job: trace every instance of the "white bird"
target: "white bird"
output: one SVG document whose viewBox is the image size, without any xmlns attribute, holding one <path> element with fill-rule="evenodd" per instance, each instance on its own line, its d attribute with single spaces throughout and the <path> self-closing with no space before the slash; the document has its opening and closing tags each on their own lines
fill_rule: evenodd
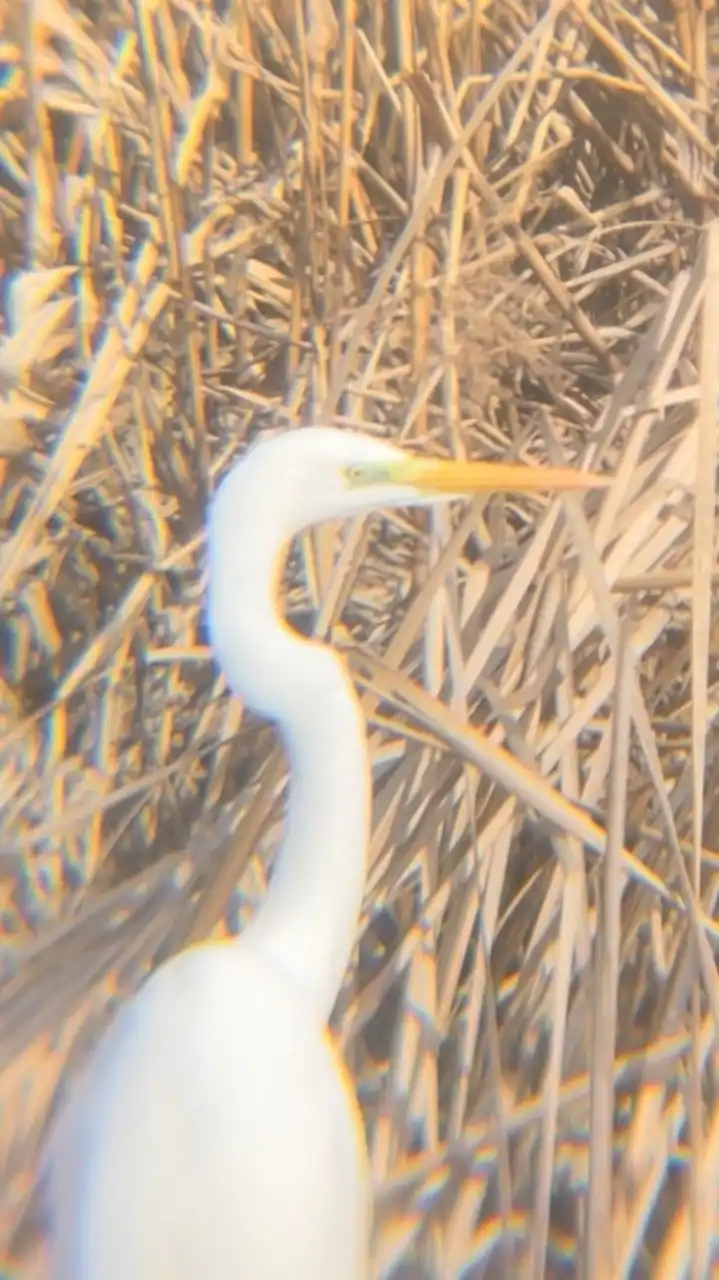
<svg viewBox="0 0 719 1280">
<path fill-rule="evenodd" d="M 69 1097 L 50 1140 L 46 1165 L 52 1280 L 367 1280 L 372 1199 L 363 1127 L 353 1089 L 326 1029 L 352 951 L 362 900 L 370 817 L 370 777 L 363 714 L 344 665 L 330 647 L 294 634 L 278 614 L 277 594 L 286 549 L 293 536 L 313 523 L 381 508 L 428 505 L 482 490 L 584 489 L 603 482 L 586 473 L 478 462 L 464 463 L 416 457 L 384 441 L 344 430 L 308 428 L 266 438 L 249 449 L 220 485 L 209 512 L 209 619 L 212 644 L 231 688 L 252 710 L 277 724 L 292 773 L 286 827 L 266 900 L 240 939 L 191 947 L 160 966 L 119 1012 Z"/>
</svg>

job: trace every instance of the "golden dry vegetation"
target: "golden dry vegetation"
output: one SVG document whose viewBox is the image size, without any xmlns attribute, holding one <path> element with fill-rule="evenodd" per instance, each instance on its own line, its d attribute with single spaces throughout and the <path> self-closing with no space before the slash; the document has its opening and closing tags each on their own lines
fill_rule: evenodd
<svg viewBox="0 0 719 1280">
<path fill-rule="evenodd" d="M 256 432 L 310 420 L 358 425 L 431 452 L 570 462 L 612 474 L 611 488 L 587 497 L 498 498 L 431 519 L 394 515 L 306 538 L 287 570 L 288 615 L 340 643 L 363 691 L 375 770 L 375 824 L 361 941 L 334 1019 L 365 1109 L 377 1187 L 377 1276 L 678 1276 L 715 1274 L 719 1172 L 717 904 L 719 859 L 718 636 L 714 539 L 719 317 L 716 145 L 717 11 L 708 0 L 304 0 L 6 1 L 0 8 L 0 238 L 3 278 L 0 342 L 0 920 L 0 1245 L 6 1266 L 31 1274 L 41 1234 L 33 1181 L 49 1109 L 66 1061 L 76 1065 L 114 1007 L 156 962 L 194 939 L 235 931 L 262 892 L 281 819 L 284 767 L 269 729 L 245 717 L 210 660 L 202 618 L 204 503 L 218 476 Z"/>
</svg>

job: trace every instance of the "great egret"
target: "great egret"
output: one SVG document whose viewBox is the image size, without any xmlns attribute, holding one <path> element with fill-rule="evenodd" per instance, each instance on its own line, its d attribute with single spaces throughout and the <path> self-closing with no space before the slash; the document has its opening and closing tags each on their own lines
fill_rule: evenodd
<svg viewBox="0 0 719 1280">
<path fill-rule="evenodd" d="M 47 1162 L 52 1280 L 367 1280 L 370 1225 L 370 1190 L 362 1123 L 353 1091 L 325 1028 L 353 947 L 363 890 L 370 809 L 369 771 L 362 711 L 342 662 L 328 646 L 295 635 L 278 615 L 277 591 L 285 550 L 293 535 L 315 522 L 381 508 L 428 505 L 484 490 L 585 489 L 603 482 L 585 473 L 480 462 L 461 463 L 413 456 L 388 443 L 345 430 L 306 428 L 264 439 L 250 449 L 221 482 L 209 515 L 209 618 L 212 642 L 231 689 L 255 712 L 277 723 L 292 771 L 286 832 L 264 905 L 239 940 L 195 946 L 162 965 L 118 1014 L 64 1108 L 50 1142 Z"/>
</svg>

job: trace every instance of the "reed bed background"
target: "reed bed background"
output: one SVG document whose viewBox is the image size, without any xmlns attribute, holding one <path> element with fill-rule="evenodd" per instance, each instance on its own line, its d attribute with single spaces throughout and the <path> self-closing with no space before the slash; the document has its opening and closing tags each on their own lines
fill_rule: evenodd
<svg viewBox="0 0 719 1280">
<path fill-rule="evenodd" d="M 498 498 L 429 518 L 396 513 L 305 538 L 288 565 L 285 606 L 294 623 L 340 644 L 364 693 L 375 772 L 374 833 L 361 939 L 334 1021 L 366 1115 L 377 1187 L 376 1275 L 414 1277 L 712 1275 L 718 1266 L 719 1108 L 717 1099 L 719 816 L 715 498 L 719 301 L 716 146 L 717 12 L 709 2 L 465 0 L 108 1 L 6 0 L 0 9 L 0 203 L 3 285 L 0 339 L 0 921 L 0 1252 L 7 1270 L 41 1275 L 42 1220 L 34 1179 L 51 1105 L 114 1008 L 159 960 L 196 939 L 235 932 L 262 895 L 281 824 L 284 767 L 270 730 L 246 717 L 213 665 L 203 624 L 203 514 L 208 493 L 244 444 L 266 429 L 314 420 L 358 426 L 432 452 L 569 462 L 610 472 L 612 488 L 585 498 Z"/>
</svg>

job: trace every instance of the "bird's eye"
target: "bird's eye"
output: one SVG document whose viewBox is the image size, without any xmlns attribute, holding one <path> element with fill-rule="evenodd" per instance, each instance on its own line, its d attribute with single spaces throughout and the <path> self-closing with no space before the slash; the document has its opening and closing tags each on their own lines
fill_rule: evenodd
<svg viewBox="0 0 719 1280">
<path fill-rule="evenodd" d="M 371 485 L 377 485 L 385 483 L 390 479 L 390 470 L 385 464 L 366 464 L 347 467 L 344 471 L 344 477 L 349 487 L 365 487 Z"/>
</svg>

